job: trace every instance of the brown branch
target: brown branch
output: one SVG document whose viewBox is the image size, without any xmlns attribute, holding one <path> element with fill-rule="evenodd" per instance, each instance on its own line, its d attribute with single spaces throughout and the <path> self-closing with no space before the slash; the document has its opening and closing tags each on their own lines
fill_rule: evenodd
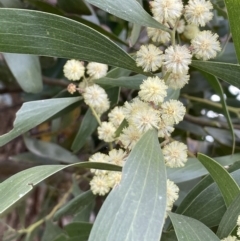
<svg viewBox="0 0 240 241">
<path fill-rule="evenodd" d="M 191 115 L 187 114 L 186 114 L 184 118 L 186 120 L 195 124 L 197 124 L 201 126 L 207 126 L 221 128 L 225 129 L 229 129 L 229 127 L 227 123 L 226 122 L 222 122 L 213 120 L 204 119 L 199 117 L 195 117 Z M 240 125 L 234 124 L 233 125 L 234 129 L 236 129 L 240 130 Z"/>
<path fill-rule="evenodd" d="M 50 78 L 48 77 L 43 76 L 43 83 L 47 85 L 60 86 L 61 86 L 66 88 L 69 84 L 68 82 L 61 79 Z"/>
<path fill-rule="evenodd" d="M 43 76 L 43 83 L 47 85 L 54 86 L 60 86 L 66 88 L 69 84 L 68 82 L 63 80 L 64 79 L 59 79 L 51 78 Z M 10 87 L 5 87 L 0 89 L 0 94 L 13 93 L 19 93 L 23 91 L 20 87 L 8 88 Z"/>
<path fill-rule="evenodd" d="M 12 88 L 4 87 L 6 88 L 1 88 L 0 90 L 0 94 L 13 93 L 17 93 L 22 92 L 22 89 L 17 87 L 16 88 Z"/>
</svg>

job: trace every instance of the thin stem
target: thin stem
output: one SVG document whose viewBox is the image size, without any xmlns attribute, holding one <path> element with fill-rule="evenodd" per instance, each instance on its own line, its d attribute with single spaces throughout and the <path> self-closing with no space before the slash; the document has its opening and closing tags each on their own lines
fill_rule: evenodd
<svg viewBox="0 0 240 241">
<path fill-rule="evenodd" d="M 19 234 L 23 234 L 25 233 L 27 234 L 27 238 L 30 237 L 31 233 L 38 227 L 46 221 L 51 219 L 54 215 L 57 210 L 65 203 L 72 190 L 72 186 L 68 191 L 61 199 L 60 201 L 52 210 L 47 216 L 41 219 L 35 223 L 34 223 L 28 227 L 29 228 L 23 229 L 18 231 Z"/>
<path fill-rule="evenodd" d="M 47 85 L 55 86 L 59 86 L 66 87 L 69 85 L 69 82 L 62 79 L 48 78 L 50 77 L 43 76 L 43 83 Z"/>
<path fill-rule="evenodd" d="M 89 105 L 90 109 L 91 109 L 92 113 L 96 119 L 99 125 L 101 126 L 102 123 L 98 115 L 93 107 Z"/>
<path fill-rule="evenodd" d="M 190 151 L 188 150 L 187 152 L 189 157 L 197 158 L 196 157 L 196 155 Z"/>
<path fill-rule="evenodd" d="M 160 145 L 162 147 L 163 147 L 169 143 L 170 141 L 170 139 L 167 139 L 163 141 Z"/>
<path fill-rule="evenodd" d="M 229 33 L 226 40 L 223 45 L 222 48 L 221 52 L 219 53 L 217 57 L 219 57 L 223 55 L 226 49 L 227 45 L 229 42 L 232 36 L 231 33 Z"/>
<path fill-rule="evenodd" d="M 164 76 L 164 80 L 166 83 L 171 73 L 169 72 L 167 72 Z"/>
<path fill-rule="evenodd" d="M 204 127 L 205 126 L 215 127 L 225 129 L 229 129 L 229 125 L 225 122 L 216 121 L 208 120 L 210 119 L 196 117 L 188 114 L 185 114 L 184 119 L 185 120 L 195 124 L 197 124 Z M 233 124 L 234 129 L 236 129 L 240 130 L 240 125 Z"/>
<path fill-rule="evenodd" d="M 178 44 L 182 44 L 181 43 L 180 35 L 178 33 L 177 36 Z"/>
<path fill-rule="evenodd" d="M 111 141 L 109 144 L 109 149 L 112 150 L 113 148 L 113 143 Z"/>
<path fill-rule="evenodd" d="M 175 31 L 172 31 L 171 36 L 171 41 L 174 48 L 175 45 Z"/>
<path fill-rule="evenodd" d="M 172 32 L 171 35 L 171 40 L 173 47 L 176 45 L 175 39 L 176 37 L 176 30 L 180 19 L 177 19 L 177 20 L 174 27 Z"/>
</svg>

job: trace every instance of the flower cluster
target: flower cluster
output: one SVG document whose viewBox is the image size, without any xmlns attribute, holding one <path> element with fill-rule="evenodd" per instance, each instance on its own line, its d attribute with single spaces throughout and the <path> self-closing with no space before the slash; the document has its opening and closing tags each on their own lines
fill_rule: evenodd
<svg viewBox="0 0 240 241">
<path fill-rule="evenodd" d="M 78 88 L 74 83 L 69 84 L 67 89 L 70 94 L 74 94 L 78 90 L 83 96 L 85 103 L 96 111 L 96 113 L 100 115 L 107 111 L 110 107 L 110 103 L 106 92 L 103 88 L 96 84 L 94 84 L 94 80 L 104 77 L 107 73 L 108 67 L 107 65 L 94 62 L 89 62 L 85 69 L 83 62 L 77 60 L 71 59 L 73 60 L 68 60 L 64 66 L 63 71 L 66 78 L 73 81 L 80 81 Z M 88 76 L 87 78 L 85 75 L 85 71 Z"/>
<path fill-rule="evenodd" d="M 104 77 L 107 73 L 108 67 L 107 65 L 94 62 L 90 62 L 86 67 L 85 69 L 84 65 L 84 62 L 78 61 L 80 60 L 70 59 L 72 60 L 68 60 L 64 66 L 63 71 L 66 78 L 73 81 L 79 81 L 83 76 L 84 78 L 85 70 L 86 69 L 87 70 L 87 74 L 92 78 L 90 79 L 98 79 Z"/>
<path fill-rule="evenodd" d="M 125 102 L 123 106 L 117 106 L 108 113 L 108 121 L 101 122 L 97 130 L 99 139 L 105 142 L 119 145 L 122 149 L 118 165 L 122 166 L 122 161 L 126 159 L 128 155 L 145 132 L 151 129 L 158 129 L 158 136 L 167 140 L 167 144 L 163 148 L 164 159 L 167 166 L 172 167 L 180 167 L 184 166 L 187 160 L 187 146 L 181 142 L 173 141 L 169 138 L 171 133 L 174 129 L 174 125 L 182 121 L 186 110 L 182 103 L 180 101 L 171 99 L 166 101 L 168 87 L 163 80 L 156 76 L 154 77 L 149 77 L 143 80 L 138 93 L 138 97 L 129 102 Z M 112 179 L 120 181 L 121 177 L 120 173 L 102 171 L 96 170 L 97 171 L 92 171 L 95 175 L 90 183 L 93 194 L 105 195 L 118 181 L 109 181 L 109 175 Z M 171 210 L 173 204 L 177 198 L 178 189 L 174 183 L 168 180 L 168 192 L 167 196 L 168 210 Z M 102 162 L 109 162 L 109 156 L 111 156 L 113 151 L 117 156 L 117 152 L 114 148 L 108 155 L 98 153 L 90 157 L 89 161 Z M 119 135 L 120 136 L 116 136 L 116 131 L 125 120 L 126 124 Z M 100 101 L 102 97 L 98 97 Z M 112 162 L 116 164 L 116 161 Z"/>
<path fill-rule="evenodd" d="M 123 106 L 117 106 L 108 113 L 108 120 L 106 115 L 102 117 L 103 113 L 109 110 L 110 104 L 106 91 L 100 86 L 93 81 L 103 77 L 107 74 L 108 69 L 107 65 L 91 62 L 85 67 L 83 62 L 76 60 L 69 60 L 64 67 L 64 75 L 70 80 L 75 81 L 82 80 L 78 87 L 72 83 L 68 87 L 69 93 L 73 94 L 78 90 L 83 97 L 84 101 L 91 109 L 99 124 L 97 131 L 99 139 L 109 144 L 110 150 L 109 154 L 96 153 L 89 158 L 89 162 L 111 163 L 122 167 L 130 152 L 144 133 L 151 129 L 157 129 L 165 163 L 170 168 L 176 168 L 183 167 L 187 161 L 187 146 L 183 143 L 175 140 L 171 138 L 171 133 L 174 131 L 175 125 L 183 120 L 186 110 L 183 104 L 179 101 L 175 99 L 169 99 L 168 92 L 169 88 L 174 89 L 181 89 L 187 84 L 190 78 L 188 72 L 193 56 L 198 59 L 201 59 L 205 61 L 216 57 L 217 53 L 221 50 L 218 35 L 207 30 L 200 31 L 200 27 L 204 26 L 212 19 L 213 15 L 212 11 L 213 7 L 210 1 L 206 0 L 189 0 L 185 6 L 181 0 L 154 0 L 150 2 L 150 6 L 154 19 L 165 26 L 170 31 L 164 31 L 160 29 L 147 28 L 147 32 L 148 36 L 156 46 L 152 43 L 141 46 L 139 50 L 136 54 L 136 65 L 142 68 L 144 72 L 157 72 L 156 74 L 144 79 L 139 88 L 138 96 L 132 100 L 125 102 Z M 90 183 L 92 192 L 97 195 L 105 195 L 121 181 L 121 172 L 116 172 L 91 169 L 93 177 Z M 167 179 L 167 211 L 170 211 L 178 197 L 179 188 L 171 181 Z M 185 44 L 176 43 L 175 32 L 183 39 Z M 230 240 L 231 237 L 223 240 Z"/>
<path fill-rule="evenodd" d="M 204 26 L 212 19 L 213 15 L 212 11 L 213 7 L 210 1 L 206 0 L 189 0 L 187 5 L 184 6 L 181 0 L 154 0 L 150 2 L 151 10 L 155 19 L 167 27 L 172 28 L 179 34 L 182 34 L 191 41 L 190 45 L 175 45 L 175 36 L 171 37 L 170 33 L 159 29 L 147 28 L 148 35 L 154 43 L 169 45 L 170 40 L 172 40 L 172 45 L 168 46 L 164 51 L 158 47 L 152 44 L 142 45 L 136 55 L 136 60 L 137 66 L 142 67 L 145 72 L 151 72 L 159 71 L 162 67 L 162 73 L 166 72 L 170 74 L 166 80 L 166 84 L 173 89 L 181 89 L 189 80 L 188 69 L 194 55 L 197 59 L 208 60 L 216 57 L 217 53 L 221 50 L 220 43 L 218 40 L 218 35 L 206 30 L 200 32 L 199 28 Z M 185 27 L 185 18 L 188 24 Z M 184 20 L 180 18 L 184 16 Z"/>
<path fill-rule="evenodd" d="M 91 172 L 95 174 L 93 178 L 90 182 L 91 189 L 94 194 L 102 195 L 106 195 L 114 186 L 118 185 L 121 179 L 121 172 L 110 171 L 102 170 L 91 169 Z M 100 153 L 96 153 L 89 158 L 90 163 L 91 162 L 100 162 L 114 164 L 122 167 L 124 164 L 127 155 L 126 151 L 125 153 L 122 149 L 114 149 L 110 151 L 108 155 Z"/>
</svg>

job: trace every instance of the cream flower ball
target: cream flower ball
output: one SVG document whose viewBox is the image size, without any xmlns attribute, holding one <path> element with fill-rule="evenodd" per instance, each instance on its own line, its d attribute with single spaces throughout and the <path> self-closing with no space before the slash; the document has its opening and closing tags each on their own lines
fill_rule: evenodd
<svg viewBox="0 0 240 241">
<path fill-rule="evenodd" d="M 63 68 L 64 76 L 68 79 L 73 81 L 77 81 L 80 80 L 81 77 L 83 77 L 85 71 L 85 67 L 84 67 L 82 62 L 74 59 L 72 59 L 67 61 Z"/>
</svg>

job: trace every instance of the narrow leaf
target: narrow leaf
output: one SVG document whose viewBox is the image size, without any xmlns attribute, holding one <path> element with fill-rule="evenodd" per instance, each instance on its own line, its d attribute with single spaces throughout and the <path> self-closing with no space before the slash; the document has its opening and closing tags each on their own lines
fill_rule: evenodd
<svg viewBox="0 0 240 241">
<path fill-rule="evenodd" d="M 240 65 L 234 64 L 224 63 L 208 61 L 201 61 L 193 60 L 192 62 L 192 66 L 203 71 L 213 75 L 239 88 L 240 88 L 240 78 L 239 80 L 240 72 Z"/>
<path fill-rule="evenodd" d="M 58 0 L 58 6 L 59 6 L 65 11 L 74 14 L 91 15 L 91 11 L 90 10 L 86 4 L 83 0 Z"/>
<path fill-rule="evenodd" d="M 30 55 L 16 54 L 4 53 L 4 57 L 13 75 L 17 81 L 18 83 L 25 92 L 32 93 L 36 93 L 41 92 L 43 87 L 41 73 L 41 69 L 39 60 L 37 56 Z"/>
<path fill-rule="evenodd" d="M 90 27 L 96 30 L 100 33 L 104 35 L 109 37 L 111 39 L 122 44 L 127 45 L 127 44 L 112 33 L 106 30 L 100 26 L 94 23 L 82 18 L 82 17 L 76 14 L 68 14 L 64 13 L 61 9 L 56 6 L 54 6 L 51 4 L 47 2 L 44 2 L 40 0 L 25 0 L 30 3 L 37 8 L 43 12 L 45 12 L 67 17 L 71 19 L 81 23 Z M 64 0 L 65 4 L 63 5 L 67 6 L 69 2 Z M 74 0 L 70 1 L 73 3 L 74 1 L 76 4 L 76 1 Z M 81 2 L 78 6 L 79 7 L 81 6 Z M 83 9 L 82 9 L 80 10 L 85 10 Z M 81 0 L 80 1 L 83 3 Z M 10 0 L 6 0 L 8 1 Z"/>
<path fill-rule="evenodd" d="M 91 203 L 94 202 L 95 198 L 95 197 L 90 190 L 86 192 L 81 194 L 70 201 L 65 205 L 62 207 L 55 213 L 54 218 L 55 221 L 61 218 L 62 216 L 67 215 L 73 215 L 78 213 Z"/>
<path fill-rule="evenodd" d="M 204 166 L 209 172 L 212 177 L 217 184 L 223 196 L 226 206 L 229 207 L 229 206 L 235 198 L 239 195 L 240 191 L 239 187 L 235 181 L 231 176 L 225 169 L 225 168 L 209 157 L 203 154 L 198 153 L 198 159 Z"/>
<path fill-rule="evenodd" d="M 52 221 L 47 221 L 45 224 L 45 228 L 42 239 L 40 240 L 43 241 L 48 241 L 53 240 L 59 236 L 59 235 L 63 234 L 63 230 L 58 226 L 52 223 Z"/>
<path fill-rule="evenodd" d="M 164 31 L 171 32 L 168 28 L 158 22 L 150 16 L 136 0 L 113 0 L 115 1 L 109 0 L 88 0 L 86 1 L 90 3 L 105 11 L 110 13 L 120 18 L 133 23 L 144 26 L 161 29 Z"/>
<path fill-rule="evenodd" d="M 198 183 L 184 199 L 176 211 L 177 213 L 185 215 L 196 219 L 200 221 L 209 227 L 214 227 L 218 226 L 223 216 L 226 211 L 226 206 L 218 186 L 211 177 L 212 176 L 208 176 Z M 238 184 L 240 184 L 240 162 L 238 162 L 228 169 L 231 175 Z"/>
<path fill-rule="evenodd" d="M 197 196 L 208 187 L 213 183 L 214 183 L 214 181 L 210 175 L 209 175 L 205 177 L 189 192 L 178 207 L 176 211 L 177 214 L 184 214 L 185 211 Z"/>
<path fill-rule="evenodd" d="M 201 241 L 205 240 L 210 241 L 220 241 L 220 239 L 208 228 L 203 224 L 197 220 L 184 216 L 178 214 L 170 213 L 169 212 L 169 216 L 173 224 L 178 240 L 191 241 Z"/>
<path fill-rule="evenodd" d="M 230 26 L 231 32 L 236 50 L 238 61 L 240 61 L 240 42 L 239 38 L 240 34 L 240 28 L 238 23 L 239 22 L 235 20 L 239 18 L 239 16 L 240 2 L 237 0 L 225 0 L 225 2 L 228 14 L 228 18 Z"/>
<path fill-rule="evenodd" d="M 34 138 L 26 137 L 24 137 L 24 142 L 29 151 L 34 154 L 41 157 L 61 162 L 68 164 L 79 162 L 79 158 L 71 153 L 71 152 L 58 145 L 55 143 L 48 142 L 39 140 Z"/>
<path fill-rule="evenodd" d="M 177 241 L 177 239 L 176 235 L 174 231 L 172 231 L 165 233 L 163 232 L 162 234 L 161 241 Z"/>
<path fill-rule="evenodd" d="M 64 12 L 59 8 L 58 8 L 55 6 L 47 2 L 44 2 L 40 0 L 26 0 L 24 1 L 28 3 L 37 9 L 41 10 L 41 11 L 63 16 L 64 14 Z"/>
<path fill-rule="evenodd" d="M 212 86 L 216 93 L 220 96 L 221 100 L 221 105 L 222 103 L 223 110 L 225 117 L 227 120 L 232 137 L 232 153 L 234 153 L 235 147 L 235 135 L 233 126 L 232 122 L 227 106 L 225 99 L 224 93 L 221 85 L 216 77 L 212 75 L 205 73 L 202 74 L 207 78 L 208 81 Z"/>
<path fill-rule="evenodd" d="M 13 9 L 0 9 L 0 35 L 1 33 L 0 48 L 0 52 L 19 53 L 23 53 L 39 55 L 52 56 L 66 58 L 73 58 L 82 60 L 93 61 L 123 68 L 129 69 L 136 72 L 143 73 L 141 68 L 136 67 L 135 60 L 109 39 L 96 31 L 78 22 L 56 15 L 36 11 Z"/>
<path fill-rule="evenodd" d="M 145 79 L 147 78 L 143 75 L 135 75 L 133 76 L 116 78 L 112 78 L 106 77 L 100 79 L 94 80 L 94 82 L 101 85 L 112 86 L 116 86 L 123 87 L 131 89 L 139 89 L 140 84 L 142 84 L 144 78 Z"/>
<path fill-rule="evenodd" d="M 87 140 L 92 134 L 96 129 L 98 124 L 90 109 L 86 112 L 86 113 L 81 123 L 80 127 L 76 136 L 71 147 L 74 153 L 78 152 L 84 145 L 87 141 Z"/>
<path fill-rule="evenodd" d="M 65 236 L 67 235 L 61 234 L 57 237 L 57 238 L 52 241 L 69 241 L 69 239 Z"/>
<path fill-rule="evenodd" d="M 185 166 L 180 168 L 167 168 L 167 174 L 168 178 L 176 183 L 185 182 L 208 174 L 208 172 L 198 160 L 197 158 L 189 158 Z M 215 162 L 216 161 L 223 166 L 231 165 L 236 162 L 240 161 L 240 154 L 233 154 L 235 155 L 230 155 L 219 157 L 214 158 Z"/>
<path fill-rule="evenodd" d="M 92 214 L 92 210 L 94 209 L 95 205 L 95 200 L 94 202 L 90 202 L 87 206 L 78 213 L 75 213 L 74 217 L 72 221 L 75 222 L 89 222 L 91 214 Z"/>
<path fill-rule="evenodd" d="M 202 127 L 196 124 L 193 124 L 193 123 L 186 120 L 185 120 L 181 121 L 181 122 L 177 124 L 175 128 L 178 129 L 191 133 L 192 133 L 201 137 L 205 137 L 207 133 L 205 131 Z"/>
<path fill-rule="evenodd" d="M 229 236 L 236 227 L 237 225 L 237 221 L 238 217 L 240 214 L 240 204 L 239 206 L 240 200 L 240 195 L 238 195 L 228 208 L 223 217 L 219 225 L 217 232 L 218 237 L 221 239 L 226 237 Z"/>
<path fill-rule="evenodd" d="M 46 158 L 36 155 L 30 152 L 25 152 L 12 156 L 9 157 L 10 160 L 18 162 L 27 162 L 32 163 L 36 165 L 38 165 L 57 164 L 56 161 Z"/>
<path fill-rule="evenodd" d="M 130 37 L 130 44 L 131 46 L 135 45 L 135 44 L 137 41 L 139 37 L 141 30 L 141 25 L 137 24 L 133 24 L 133 25 Z M 143 3 L 142 0 L 137 0 L 142 7 Z"/>
<path fill-rule="evenodd" d="M 89 235 L 92 228 L 92 224 L 91 223 L 77 222 L 72 222 L 64 227 L 64 231 L 65 229 L 67 233 L 70 237 L 75 237 L 77 236 L 79 241 L 83 241 L 88 240 Z M 101 235 L 100 233 L 99 236 Z"/>
<path fill-rule="evenodd" d="M 164 163 L 162 153 L 159 144 L 156 131 L 152 130 L 146 133 L 136 145 L 130 154 L 123 168 L 123 174 L 121 183 L 114 189 L 110 193 L 104 203 L 98 215 L 89 238 L 89 241 L 98 240 L 100 239 L 106 241 L 130 241 L 134 240 L 151 241 L 160 240 L 163 226 L 166 206 L 166 176 Z M 101 232 L 101 238 L 98 236 Z"/>
<path fill-rule="evenodd" d="M 226 206 L 218 186 L 211 177 L 212 176 L 207 176 L 194 187 L 190 192 L 184 199 L 176 211 L 177 213 L 194 218 L 200 221 L 209 227 L 214 227 L 218 226 L 223 216 L 226 211 Z M 234 165 L 229 168 L 229 171 L 236 182 L 240 185 L 240 162 L 236 162 Z"/>
<path fill-rule="evenodd" d="M 232 138 L 230 130 L 226 129 L 223 129 L 211 127 L 205 127 L 204 130 L 211 136 L 212 136 L 215 141 L 220 143 L 221 144 L 229 147 L 232 148 Z M 240 142 L 240 138 L 238 136 L 238 132 L 240 132 L 239 130 L 234 130 L 235 135 L 235 139 L 237 144 L 236 148 L 239 149 L 239 147 L 238 143 Z"/>
<path fill-rule="evenodd" d="M 167 95 L 164 99 L 164 102 L 169 100 L 173 99 L 177 100 L 178 99 L 180 94 L 180 90 L 178 89 L 175 90 L 171 88 L 168 88 L 167 91 Z"/>
<path fill-rule="evenodd" d="M 128 126 L 128 123 L 126 119 L 124 119 L 121 123 L 120 125 L 115 132 L 115 137 L 119 137 L 122 132 L 124 128 Z"/>
<path fill-rule="evenodd" d="M 130 70 L 117 67 L 115 68 L 114 68 L 107 73 L 106 77 L 111 78 L 119 78 L 123 76 L 129 76 L 131 72 Z"/>
<path fill-rule="evenodd" d="M 13 122 L 14 127 L 11 131 L 4 135 L 0 136 L 0 146 L 2 146 L 18 136 L 24 133 L 34 127 L 38 125 L 57 113 L 67 107 L 81 100 L 81 98 L 79 97 L 72 97 L 70 98 L 63 98 L 55 99 L 43 100 L 28 102 L 24 103 L 20 110 L 17 112 L 15 121 Z"/>
<path fill-rule="evenodd" d="M 9 8 L 19 8 L 23 7 L 23 3 L 19 0 L 0 0 L 0 4 L 4 7 Z"/>
<path fill-rule="evenodd" d="M 136 45 L 135 44 L 137 41 L 139 37 L 141 30 L 142 27 L 140 26 L 142 25 L 134 24 L 132 30 L 130 38 L 129 42 L 130 40 L 130 46 Z"/>
<path fill-rule="evenodd" d="M 121 171 L 121 167 L 113 165 L 106 163 L 83 162 L 70 165 L 47 165 L 39 166 L 27 169 L 16 174 L 6 180 L 0 184 L 0 204 L 1 202 L 0 211 L 0 217 L 6 213 L 10 208 L 25 196 L 33 189 L 33 187 L 50 176 L 66 168 L 76 166 L 74 167 L 89 168 L 100 169 L 116 171 Z"/>
</svg>

